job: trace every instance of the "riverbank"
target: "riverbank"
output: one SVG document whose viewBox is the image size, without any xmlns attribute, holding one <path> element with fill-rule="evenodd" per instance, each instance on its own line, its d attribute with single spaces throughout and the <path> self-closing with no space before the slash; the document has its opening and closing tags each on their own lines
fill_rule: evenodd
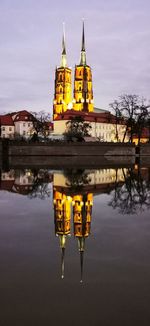
<svg viewBox="0 0 150 326">
<path fill-rule="evenodd" d="M 145 161 L 146 166 L 150 166 L 150 144 L 141 144 L 140 147 L 136 147 L 134 144 L 122 143 L 102 143 L 98 142 L 71 143 L 64 142 L 38 143 L 16 142 L 17 141 L 0 140 L 0 153 L 1 161 L 0 165 L 2 166 L 7 164 L 12 167 L 25 167 L 23 166 L 35 167 L 42 166 L 54 168 L 69 167 L 98 167 L 103 167 L 107 166 L 111 167 L 128 166 L 140 161 L 144 164 Z"/>
</svg>

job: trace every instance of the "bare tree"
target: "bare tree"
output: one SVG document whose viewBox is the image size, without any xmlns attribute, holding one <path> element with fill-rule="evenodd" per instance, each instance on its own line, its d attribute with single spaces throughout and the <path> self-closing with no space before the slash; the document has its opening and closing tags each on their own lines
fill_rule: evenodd
<svg viewBox="0 0 150 326">
<path fill-rule="evenodd" d="M 39 111 L 41 112 L 32 112 L 33 118 L 33 130 L 34 130 L 36 135 L 38 139 L 40 135 L 42 137 L 46 140 L 49 135 L 50 130 L 49 128 L 50 118 L 51 118 L 50 114 L 44 111 Z"/>
<path fill-rule="evenodd" d="M 133 136 L 136 130 L 138 130 L 139 140 L 141 135 L 143 128 L 145 124 L 146 118 L 148 114 L 148 110 L 150 106 L 146 104 L 146 100 L 142 98 L 141 99 L 138 95 L 130 94 L 124 94 L 119 97 L 119 100 L 115 100 L 114 102 L 110 104 L 110 106 L 113 110 L 115 112 L 116 120 L 116 138 L 118 138 L 117 124 L 119 123 L 120 119 L 123 119 L 126 126 L 125 131 L 123 137 L 123 142 L 124 142 L 127 135 L 127 134 L 130 135 L 129 141 L 132 142 L 133 140 Z"/>
</svg>

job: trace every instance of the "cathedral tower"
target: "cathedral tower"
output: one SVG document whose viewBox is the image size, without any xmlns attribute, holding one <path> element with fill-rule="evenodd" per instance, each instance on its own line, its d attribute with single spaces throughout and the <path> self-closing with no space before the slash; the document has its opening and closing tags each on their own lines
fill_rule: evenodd
<svg viewBox="0 0 150 326">
<path fill-rule="evenodd" d="M 61 61 L 60 67 L 56 68 L 55 75 L 55 89 L 54 93 L 53 110 L 53 115 L 54 121 L 57 116 L 57 115 L 65 112 L 66 110 L 72 106 L 72 72 L 70 68 L 67 65 L 66 47 L 65 42 L 65 34 L 63 30 L 62 46 L 62 50 Z"/>
<path fill-rule="evenodd" d="M 81 55 L 80 64 L 75 66 L 74 87 L 73 109 L 77 111 L 89 112 L 93 112 L 94 109 L 93 104 L 93 99 L 92 78 L 92 74 L 90 66 L 87 65 L 86 60 L 85 40 L 84 25 L 84 21 L 83 23 L 82 38 Z"/>
</svg>

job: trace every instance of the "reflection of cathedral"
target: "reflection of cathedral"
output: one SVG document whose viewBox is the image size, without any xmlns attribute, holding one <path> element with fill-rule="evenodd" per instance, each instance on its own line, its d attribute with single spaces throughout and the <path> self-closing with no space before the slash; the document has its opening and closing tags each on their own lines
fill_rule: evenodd
<svg viewBox="0 0 150 326">
<path fill-rule="evenodd" d="M 60 242 L 60 246 L 62 254 L 61 271 L 61 277 L 64 278 L 64 260 L 66 241 L 67 236 L 71 234 L 71 216 L 73 212 L 73 223 L 74 235 L 78 241 L 78 248 L 80 253 L 81 275 L 81 281 L 82 283 L 83 261 L 83 255 L 85 247 L 85 238 L 89 236 L 90 232 L 93 197 L 91 193 L 81 194 L 75 194 L 70 196 L 65 193 L 57 191 L 54 187 L 53 199 L 54 205 L 54 212 L 55 234 L 59 236 Z"/>
<path fill-rule="evenodd" d="M 64 258 L 65 252 L 66 242 L 68 235 L 71 235 L 71 220 L 72 218 L 73 232 L 74 236 L 77 240 L 80 257 L 81 281 L 82 283 L 83 265 L 83 259 L 85 247 L 85 240 L 90 234 L 92 214 L 93 196 L 98 194 L 107 192 L 108 194 L 115 187 L 115 183 L 118 182 L 123 183 L 124 178 L 123 171 L 120 169 L 116 170 L 112 169 L 99 169 L 101 170 L 77 171 L 55 172 L 53 180 L 53 194 L 54 212 L 55 234 L 59 237 L 60 241 L 60 245 L 62 257 L 61 266 L 61 277 L 64 278 Z"/>
</svg>

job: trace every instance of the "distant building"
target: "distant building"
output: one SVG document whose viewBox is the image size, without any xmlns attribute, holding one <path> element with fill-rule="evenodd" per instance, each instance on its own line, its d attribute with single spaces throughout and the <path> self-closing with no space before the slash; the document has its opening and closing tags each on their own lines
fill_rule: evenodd
<svg viewBox="0 0 150 326">
<path fill-rule="evenodd" d="M 0 116 L 1 137 L 2 138 L 7 138 L 12 139 L 18 136 L 21 137 L 28 138 L 33 132 L 33 120 L 35 119 L 33 115 L 27 111 L 25 110 L 21 110 L 23 111 L 13 112 L 9 114 L 3 115 Z"/>
<path fill-rule="evenodd" d="M 149 128 L 143 128 L 140 139 L 140 143 L 145 143 L 149 142 L 150 138 L 150 132 Z M 133 144 L 134 142 L 137 146 L 138 145 L 139 139 L 138 140 L 138 136 L 139 135 L 135 134 L 133 136 Z"/>
<path fill-rule="evenodd" d="M 12 114 L 12 118 L 14 122 L 15 130 L 15 136 L 19 135 L 20 136 L 24 136 L 22 137 L 27 138 L 31 136 L 31 134 L 35 131 L 33 130 L 34 128 L 33 121 L 35 120 L 34 116 L 32 114 L 25 110 L 21 111 L 20 111 L 14 114 Z"/>
<path fill-rule="evenodd" d="M 34 132 L 36 132 L 35 128 L 34 127 L 34 123 L 36 119 L 33 114 L 32 114 L 26 110 L 21 110 L 21 111 L 9 113 L 10 114 L 2 115 L 0 117 L 0 129 L 1 133 L 0 134 L 1 138 L 6 138 L 13 139 L 18 137 L 22 137 L 27 139 L 31 137 Z M 53 129 L 53 124 L 50 120 L 49 122 L 45 122 L 47 135 L 48 136 L 52 133 Z"/>
<path fill-rule="evenodd" d="M 90 134 L 92 137 L 102 140 L 100 141 L 113 142 L 117 141 L 116 138 L 116 120 L 115 116 L 110 113 L 109 111 L 105 111 L 102 113 L 97 113 L 93 112 L 86 114 L 88 113 L 82 112 L 76 112 L 73 110 L 68 110 L 63 114 L 58 115 L 54 122 L 54 133 L 58 135 L 62 135 L 67 129 L 67 122 L 71 120 L 73 118 L 78 116 L 82 117 L 84 121 L 89 123 L 91 127 Z M 124 120 L 120 120 L 117 125 L 118 137 L 119 141 L 122 141 L 126 127 Z M 125 140 L 128 141 L 128 135 L 127 135 Z"/>
<path fill-rule="evenodd" d="M 1 138 L 6 138 L 13 139 L 14 137 L 15 130 L 15 126 L 12 118 L 11 115 L 1 115 L 0 118 L 0 134 Z"/>
</svg>

